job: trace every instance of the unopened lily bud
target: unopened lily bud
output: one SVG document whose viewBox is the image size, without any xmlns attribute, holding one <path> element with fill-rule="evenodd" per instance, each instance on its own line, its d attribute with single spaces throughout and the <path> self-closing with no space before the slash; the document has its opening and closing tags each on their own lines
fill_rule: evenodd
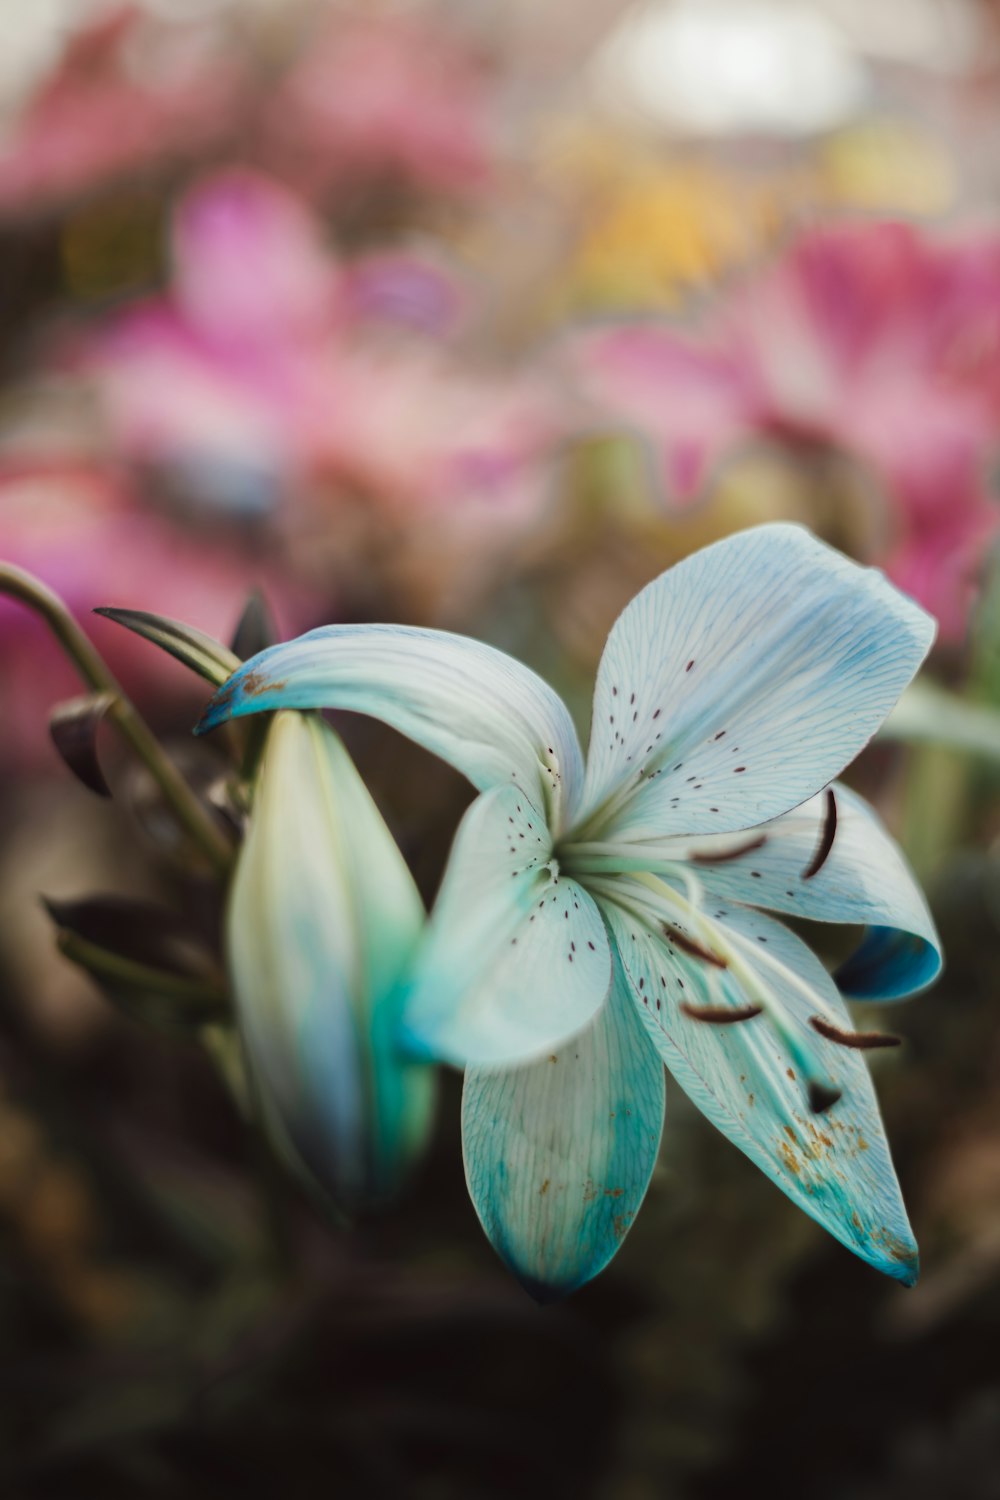
<svg viewBox="0 0 1000 1500">
<path fill-rule="evenodd" d="M 434 1074 L 399 1050 L 398 1026 L 401 989 L 424 919 L 422 903 L 405 862 L 338 736 L 317 716 L 282 711 L 270 729 L 245 842 L 233 884 L 227 930 L 228 953 L 237 1011 L 251 1072 L 266 1122 L 279 1149 L 324 1190 L 340 1211 L 349 1213 L 392 1196 L 425 1143 L 433 1112 Z"/>
</svg>

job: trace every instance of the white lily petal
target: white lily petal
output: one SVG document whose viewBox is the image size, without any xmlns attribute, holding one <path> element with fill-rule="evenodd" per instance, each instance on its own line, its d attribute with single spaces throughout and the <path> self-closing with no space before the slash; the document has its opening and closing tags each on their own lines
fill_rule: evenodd
<svg viewBox="0 0 1000 1500">
<path fill-rule="evenodd" d="M 537 1062 L 506 1070 L 468 1069 L 461 1106 L 467 1187 L 486 1234 L 515 1275 L 540 1302 L 567 1295 L 598 1274 L 618 1251 L 639 1209 L 655 1165 L 663 1123 L 665 1098 L 663 1065 L 638 1021 L 619 965 L 608 1002 L 585 1031 Z"/>
<path fill-rule="evenodd" d="M 837 784 L 792 811 L 743 835 L 722 835 L 673 841 L 672 857 L 691 862 L 706 891 L 722 898 L 821 921 L 864 924 L 876 930 L 838 976 L 839 987 L 857 999 L 898 999 L 930 984 L 941 970 L 941 946 L 931 914 L 905 858 L 867 802 L 842 784 Z M 650 858 L 646 868 L 656 868 L 656 860 Z"/>
<path fill-rule="evenodd" d="M 545 1053 L 584 1028 L 603 1005 L 612 977 L 607 935 L 595 903 L 577 882 L 560 877 L 551 861 L 551 838 L 542 815 L 520 787 L 498 787 L 475 800 L 460 825 L 438 897 L 416 959 L 405 1011 L 405 1027 L 409 1044 L 427 1055 L 457 1063 L 493 1065 L 525 1061 Z"/>
<path fill-rule="evenodd" d="M 621 839 L 736 830 L 754 826 L 791 809 L 827 785 L 871 738 L 915 672 L 933 640 L 934 621 L 875 570 L 860 568 L 795 525 L 766 525 L 730 537 L 685 559 L 641 591 L 613 627 L 599 668 L 584 796 L 574 827 L 592 837 Z"/>
<path fill-rule="evenodd" d="M 709 914 L 717 935 L 719 953 L 735 950 L 761 986 L 749 987 L 732 972 L 686 953 L 638 917 L 608 901 L 604 909 L 647 1032 L 673 1076 L 703 1112 L 803 1209 L 857 1255 L 887 1274 L 910 1284 L 917 1276 L 917 1252 L 900 1194 L 869 1073 L 861 1053 L 818 1035 L 809 1022 L 814 1014 L 829 1019 L 845 1034 L 854 1027 L 834 983 L 810 950 L 791 932 L 763 914 L 746 908 L 714 906 Z M 789 1038 L 817 1057 L 842 1093 L 823 1113 L 811 1113 L 805 1099 L 796 1046 L 789 1050 Z M 782 1009 L 787 1022 L 784 1038 L 765 1013 L 741 1022 L 735 1018 L 766 987 Z M 732 1024 L 713 1024 L 684 1013 L 681 1004 L 733 1010 Z"/>
<path fill-rule="evenodd" d="M 565 704 L 543 680 L 518 661 L 483 643 L 445 632 L 391 625 L 374 624 L 327 626 L 260 653 L 240 668 L 212 699 L 196 732 L 204 732 L 232 717 L 282 708 L 337 708 L 361 712 L 384 721 L 460 770 L 479 790 L 516 783 L 526 789 L 557 831 L 580 794 L 584 766 L 575 729 Z"/>
<path fill-rule="evenodd" d="M 227 922 L 227 943 L 238 1014 L 250 1063 L 268 1105 L 303 1163 L 342 1207 L 352 1208 L 390 1193 L 425 1141 L 433 1102 L 433 1074 L 404 1054 L 398 1041 L 402 982 L 423 925 L 423 908 L 407 867 L 337 735 L 317 717 L 282 712 L 270 729 L 249 827 L 234 880 Z"/>
</svg>

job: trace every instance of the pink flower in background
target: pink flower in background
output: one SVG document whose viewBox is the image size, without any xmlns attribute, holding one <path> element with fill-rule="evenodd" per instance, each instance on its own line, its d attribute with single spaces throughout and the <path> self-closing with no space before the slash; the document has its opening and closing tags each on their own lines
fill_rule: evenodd
<svg viewBox="0 0 1000 1500">
<path fill-rule="evenodd" d="M 173 230 L 173 278 L 169 291 L 121 313 L 78 342 L 71 362 L 94 381 L 117 456 L 178 479 L 201 500 L 245 513 L 297 501 L 312 490 L 345 488 L 387 508 L 483 503 L 480 508 L 520 522 L 537 510 L 547 486 L 554 449 L 574 424 L 565 398 L 531 369 L 496 369 L 476 364 L 459 350 L 468 301 L 459 280 L 431 257 L 392 249 L 340 263 L 324 245 L 318 224 L 305 204 L 277 182 L 247 169 L 233 169 L 204 180 L 179 203 Z"/>
<path fill-rule="evenodd" d="M 542 369 L 496 370 L 455 360 L 439 347 L 380 348 L 376 345 L 355 350 L 344 369 L 339 469 L 346 482 L 393 510 L 448 513 L 448 526 L 466 524 L 480 532 L 479 546 L 488 546 L 489 531 L 496 525 L 505 531 L 530 525 L 545 507 L 561 445 L 581 426 L 578 412 Z"/>
<path fill-rule="evenodd" d="M 175 474 L 187 475 L 202 499 L 214 499 L 234 511 L 264 511 L 318 465 L 331 459 L 338 392 L 337 369 L 329 357 L 330 338 L 341 317 L 340 270 L 323 248 L 318 228 L 303 205 L 280 185 L 248 171 L 233 170 L 198 186 L 181 201 L 172 227 L 173 277 L 168 293 L 137 304 L 102 324 L 74 350 L 74 364 L 95 380 L 118 454 L 140 465 L 170 466 Z"/>
<path fill-rule="evenodd" d="M 58 66 L 5 133 L 0 150 L 0 215 L 44 212 L 80 198 L 111 181 L 180 158 L 193 158 L 234 129 L 246 80 L 240 65 L 203 29 L 164 28 L 155 32 L 155 45 L 141 46 L 146 22 L 136 7 L 125 6 L 72 32 Z"/>
<path fill-rule="evenodd" d="M 12 119 L 0 145 L 0 215 L 53 212 L 141 172 L 142 179 L 223 151 L 270 168 L 303 191 L 324 194 L 347 186 L 356 194 L 353 210 L 387 187 L 463 197 L 487 184 L 495 152 L 495 93 L 486 69 L 457 31 L 425 15 L 361 15 L 321 1 L 286 15 L 276 33 L 261 18 L 213 9 L 166 21 L 128 4 L 71 28 L 57 64 Z"/>
<path fill-rule="evenodd" d="M 252 587 L 262 586 L 283 627 L 291 631 L 310 623 L 310 600 L 283 575 L 280 566 L 209 532 L 184 532 L 156 513 L 141 507 L 115 474 L 67 459 L 7 462 L 0 465 L 0 558 L 35 573 L 65 600 L 137 701 L 155 706 L 191 686 L 184 671 L 122 629 L 91 614 L 102 603 L 153 610 L 181 618 L 224 640 L 230 636 Z M 5 708 L 0 763 L 19 761 L 55 766 L 56 758 L 45 731 L 50 708 L 59 701 L 85 691 L 42 622 L 16 602 L 0 597 L 0 698 Z"/>
<path fill-rule="evenodd" d="M 1000 430 L 1000 237 L 984 236 L 953 243 L 930 239 L 909 225 L 869 223 L 826 228 L 803 235 L 779 260 L 735 288 L 708 314 L 699 332 L 640 322 L 587 329 L 570 342 L 571 358 L 588 396 L 611 421 L 625 424 L 653 442 L 664 487 L 675 502 L 688 503 L 702 491 L 714 467 L 741 444 L 766 439 L 803 452 L 830 445 L 869 465 L 882 487 L 890 519 L 888 550 L 878 559 L 896 580 L 937 615 L 945 635 L 956 639 L 963 631 L 984 547 L 1000 526 L 1000 511 L 990 491 L 988 467 Z"/>
<path fill-rule="evenodd" d="M 263 119 L 269 162 L 306 190 L 321 192 L 348 179 L 371 188 L 390 181 L 438 193 L 465 193 L 487 185 L 495 152 L 494 98 L 488 71 L 455 31 L 418 14 L 331 14 L 304 38 L 299 54 L 275 89 Z"/>
</svg>

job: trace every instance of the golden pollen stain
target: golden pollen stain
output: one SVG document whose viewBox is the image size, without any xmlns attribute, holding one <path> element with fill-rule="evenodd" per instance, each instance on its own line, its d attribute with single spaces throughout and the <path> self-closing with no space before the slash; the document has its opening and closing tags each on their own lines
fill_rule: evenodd
<svg viewBox="0 0 1000 1500">
<path fill-rule="evenodd" d="M 801 1167 L 792 1150 L 784 1140 L 779 1143 L 779 1152 L 788 1170 L 795 1175 L 799 1175 L 801 1171 Z"/>
</svg>

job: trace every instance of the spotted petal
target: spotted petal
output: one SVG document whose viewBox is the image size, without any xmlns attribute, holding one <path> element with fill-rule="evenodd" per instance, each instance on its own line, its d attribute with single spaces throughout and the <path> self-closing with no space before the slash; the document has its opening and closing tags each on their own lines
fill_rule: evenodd
<svg viewBox="0 0 1000 1500">
<path fill-rule="evenodd" d="M 693 863 L 698 877 L 708 892 L 724 898 L 821 921 L 865 924 L 872 928 L 863 945 L 837 976 L 840 988 L 854 998 L 886 1000 L 901 998 L 930 984 L 937 976 L 942 965 L 940 943 L 931 914 L 904 856 L 867 802 L 839 783 L 784 816 L 741 835 L 720 835 L 676 841 L 669 853 Z M 649 856 L 645 867 L 655 867 L 656 860 Z"/>
<path fill-rule="evenodd" d="M 417 956 L 404 1018 L 409 1045 L 426 1054 L 463 1065 L 520 1062 L 547 1052 L 585 1027 L 605 1002 L 611 978 L 611 958 L 605 930 L 595 903 L 579 884 L 552 872 L 550 836 L 542 815 L 520 788 L 509 786 L 488 791 L 474 802 L 461 823 L 428 928 Z"/>
<path fill-rule="evenodd" d="M 657 579 L 631 602 L 613 628 L 599 668 L 583 805 L 575 824 L 603 837 L 634 838 L 743 829 L 775 817 L 820 791 L 852 760 L 877 729 L 922 661 L 934 635 L 933 620 L 873 570 L 861 569 L 798 527 L 772 524 L 737 534 L 691 556 Z"/>
<path fill-rule="evenodd" d="M 212 699 L 196 732 L 205 732 L 229 718 L 279 708 L 337 708 L 357 711 L 383 720 L 460 770 L 479 790 L 516 782 L 543 808 L 554 828 L 560 828 L 564 810 L 576 801 L 583 776 L 581 749 L 567 709 L 556 693 L 524 665 L 494 648 L 461 636 L 431 630 L 376 624 L 328 626 L 260 653 L 238 670 Z"/>
<path fill-rule="evenodd" d="M 300 1162 L 344 1210 L 390 1194 L 425 1140 L 433 1101 L 433 1072 L 405 1055 L 398 1043 L 402 980 L 423 924 L 423 908 L 405 863 L 337 736 L 318 718 L 289 713 L 279 715 L 270 731 L 248 831 L 234 880 L 227 925 L 227 944 L 238 1015 L 250 1065 L 264 1098 L 264 1111 Z"/>
<path fill-rule="evenodd" d="M 466 1074 L 462 1110 L 463 1142 L 468 1189 L 486 1234 L 508 1266 L 537 1300 L 548 1301 L 567 1295 L 601 1272 L 619 1249 L 645 1195 L 658 1152 L 665 1106 L 664 1067 L 638 1020 L 619 966 L 608 1002 L 586 1030 L 537 1062 L 506 1070 L 469 1069 Z"/>
<path fill-rule="evenodd" d="M 641 1018 L 670 1072 L 701 1110 L 806 1212 L 864 1260 L 909 1285 L 917 1276 L 917 1250 L 905 1213 L 868 1070 L 860 1053 L 816 1034 L 809 1022 L 814 1014 L 827 1017 L 845 1034 L 854 1028 L 833 981 L 809 949 L 791 932 L 762 913 L 739 907 L 713 907 L 721 946 L 737 944 L 742 960 L 782 1006 L 795 1047 L 791 1048 L 765 1014 L 741 1022 L 735 1019 L 757 992 L 736 981 L 732 972 L 685 953 L 631 913 L 608 903 L 605 909 Z M 805 1102 L 798 1048 L 814 1053 L 843 1095 L 823 1113 L 812 1113 Z M 731 1008 L 733 1024 L 709 1024 L 683 1012 L 681 1002 L 715 1009 Z"/>
</svg>

